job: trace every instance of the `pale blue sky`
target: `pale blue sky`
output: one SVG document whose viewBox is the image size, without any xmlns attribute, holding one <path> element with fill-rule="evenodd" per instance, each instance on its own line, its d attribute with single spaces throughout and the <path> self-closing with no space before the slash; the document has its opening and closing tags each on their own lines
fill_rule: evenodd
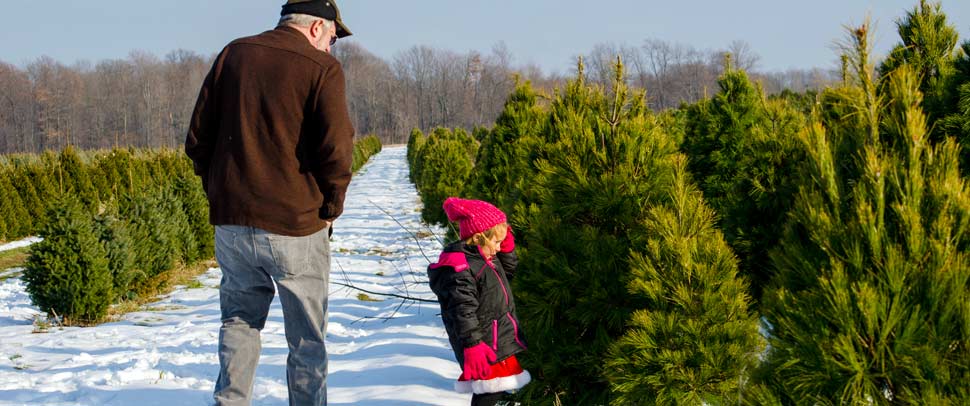
<svg viewBox="0 0 970 406">
<path fill-rule="evenodd" d="M 898 41 L 894 22 L 919 0 L 601 0 L 597 1 L 555 0 L 338 0 L 344 19 L 355 35 L 351 38 L 381 57 L 390 58 L 396 53 L 418 44 L 462 52 L 473 50 L 488 52 L 498 41 L 504 41 L 517 64 L 536 63 L 548 71 L 568 72 L 574 56 L 591 50 L 594 45 L 603 41 L 635 46 L 650 37 L 710 50 L 726 46 L 733 40 L 745 40 L 761 57 L 760 69 L 769 70 L 834 66 L 833 42 L 844 38 L 843 24 L 858 24 L 869 14 L 876 23 L 876 52 L 882 54 Z M 126 57 L 131 50 L 145 50 L 160 56 L 179 47 L 207 54 L 217 52 L 227 41 L 274 27 L 282 0 L 49 0 L 45 1 L 5 0 L 0 12 L 0 61 L 21 65 L 44 54 L 67 64 L 83 59 L 94 61 Z M 943 8 L 964 39 L 970 38 L 970 0 L 943 0 Z"/>
</svg>

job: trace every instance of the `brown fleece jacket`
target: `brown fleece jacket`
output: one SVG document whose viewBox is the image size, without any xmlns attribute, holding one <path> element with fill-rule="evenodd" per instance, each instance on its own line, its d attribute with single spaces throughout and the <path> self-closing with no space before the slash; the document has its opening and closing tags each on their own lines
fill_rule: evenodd
<svg viewBox="0 0 970 406">
<path fill-rule="evenodd" d="M 226 46 L 218 56 L 202 86 L 186 138 L 185 151 L 193 161 L 196 174 L 201 177 L 210 202 L 210 222 L 214 225 L 240 225 L 257 227 L 277 234 L 303 236 L 318 232 L 342 213 L 346 189 L 350 181 L 354 130 L 349 116 L 345 93 L 345 78 L 340 64 L 335 58 L 314 48 L 303 34 L 293 28 L 281 27 L 255 36 L 238 39 Z"/>
</svg>

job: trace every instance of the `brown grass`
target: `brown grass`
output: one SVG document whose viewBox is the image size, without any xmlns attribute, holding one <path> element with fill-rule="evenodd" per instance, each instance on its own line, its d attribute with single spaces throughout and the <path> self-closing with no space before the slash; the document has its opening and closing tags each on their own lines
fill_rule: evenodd
<svg viewBox="0 0 970 406">
<path fill-rule="evenodd" d="M 23 247 L 21 248 L 4 251 L 0 251 L 0 271 L 15 267 L 22 267 L 29 254 L 29 247 Z"/>
<path fill-rule="evenodd" d="M 116 320 L 127 313 L 138 311 L 145 305 L 157 301 L 160 296 L 171 293 L 177 285 L 186 285 L 191 286 L 198 276 L 206 272 L 209 268 L 218 266 L 215 260 L 211 259 L 190 265 L 180 265 L 153 278 L 141 286 L 137 291 L 137 298 L 133 300 L 126 300 L 114 305 L 109 311 L 108 318 Z"/>
</svg>

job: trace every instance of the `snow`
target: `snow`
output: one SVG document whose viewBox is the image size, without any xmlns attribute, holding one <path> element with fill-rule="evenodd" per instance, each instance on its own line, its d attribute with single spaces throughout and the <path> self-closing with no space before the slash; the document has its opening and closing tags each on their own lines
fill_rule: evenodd
<svg viewBox="0 0 970 406">
<path fill-rule="evenodd" d="M 348 192 L 346 213 L 335 223 L 327 345 L 329 356 L 328 400 L 330 405 L 467 405 L 470 397 L 453 391 L 454 380 L 460 373 L 441 323 L 437 303 L 403 302 L 399 299 L 371 294 L 367 295 L 380 301 L 358 300 L 359 291 L 338 284 L 346 284 L 370 291 L 434 299 L 426 281 L 425 268 L 440 248 L 441 229 L 428 230 L 420 221 L 420 202 L 413 186 L 408 181 L 404 147 L 387 147 L 356 174 Z M 218 372 L 217 345 L 220 314 L 218 300 L 219 269 L 213 268 L 198 278 L 202 288 L 180 287 L 159 301 L 127 315 L 122 320 L 88 328 L 51 328 L 45 333 L 34 333 L 33 319 L 41 313 L 31 304 L 22 280 L 16 277 L 0 282 L 0 405 L 46 404 L 67 405 L 212 405 L 211 392 Z M 285 363 L 287 352 L 281 310 L 278 299 L 273 304 L 262 338 L 263 347 L 254 385 L 254 405 L 287 405 Z"/>
<path fill-rule="evenodd" d="M 19 248 L 28 246 L 43 240 L 39 237 L 29 237 L 24 239 L 17 241 L 10 242 L 5 244 L 0 244 L 0 252 Z"/>
</svg>

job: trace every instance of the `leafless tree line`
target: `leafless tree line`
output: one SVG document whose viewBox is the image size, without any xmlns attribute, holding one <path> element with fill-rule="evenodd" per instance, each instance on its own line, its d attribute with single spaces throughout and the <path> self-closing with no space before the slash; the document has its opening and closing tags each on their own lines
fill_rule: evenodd
<svg viewBox="0 0 970 406">
<path fill-rule="evenodd" d="M 133 52 L 124 60 L 104 60 L 92 66 L 88 61 L 66 66 L 48 57 L 42 57 L 27 64 L 24 70 L 0 61 L 0 152 L 36 152 L 48 149 L 57 150 L 69 145 L 87 148 L 105 148 L 115 146 L 175 146 L 183 140 L 196 94 L 207 70 L 210 58 L 179 49 L 161 59 L 149 53 Z"/>
<path fill-rule="evenodd" d="M 761 84 L 766 93 L 775 94 L 787 89 L 799 93 L 811 89 L 819 89 L 834 82 L 837 76 L 835 71 L 816 68 L 806 70 L 792 69 L 782 72 L 759 72 L 760 56 L 745 42 L 736 40 L 723 49 L 713 50 L 702 50 L 686 45 L 655 39 L 647 39 L 639 46 L 630 46 L 605 43 L 596 45 L 584 59 L 586 69 L 590 79 L 602 83 L 611 83 L 616 56 L 621 57 L 625 67 L 626 80 L 631 86 L 646 89 L 649 106 L 655 110 L 675 109 L 683 103 L 692 103 L 708 97 L 718 91 L 717 78 L 723 73 L 726 63 L 730 63 L 733 68 L 746 70 L 752 78 Z"/>
<path fill-rule="evenodd" d="M 127 58 L 65 65 L 49 57 L 39 58 L 21 67 L 0 61 L 0 153 L 54 151 L 70 145 L 86 149 L 118 146 L 177 147 L 182 144 L 197 93 L 214 57 L 178 49 L 160 58 L 147 52 L 132 52 Z M 437 126 L 470 128 L 490 125 L 501 111 L 506 97 L 512 89 L 516 75 L 549 92 L 567 79 L 559 74 L 548 74 L 535 65 L 513 66 L 513 56 L 505 45 L 499 42 L 489 53 L 472 52 L 460 53 L 418 45 L 401 52 L 389 60 L 377 56 L 350 40 L 335 47 L 335 54 L 342 62 L 346 73 L 348 102 L 358 134 L 375 134 L 385 143 L 404 143 L 411 128 L 431 129 Z M 744 42 L 735 42 L 723 50 L 708 51 L 660 40 L 645 40 L 640 46 L 596 45 L 584 58 L 589 79 L 608 82 L 616 55 L 622 56 L 627 69 L 627 80 L 636 87 L 646 88 L 651 107 L 659 111 L 699 100 L 716 91 L 716 80 L 724 68 L 724 53 L 731 53 L 735 66 L 748 70 L 770 94 L 787 88 L 797 92 L 831 83 L 832 73 L 817 69 L 757 74 L 759 57 Z"/>
</svg>

